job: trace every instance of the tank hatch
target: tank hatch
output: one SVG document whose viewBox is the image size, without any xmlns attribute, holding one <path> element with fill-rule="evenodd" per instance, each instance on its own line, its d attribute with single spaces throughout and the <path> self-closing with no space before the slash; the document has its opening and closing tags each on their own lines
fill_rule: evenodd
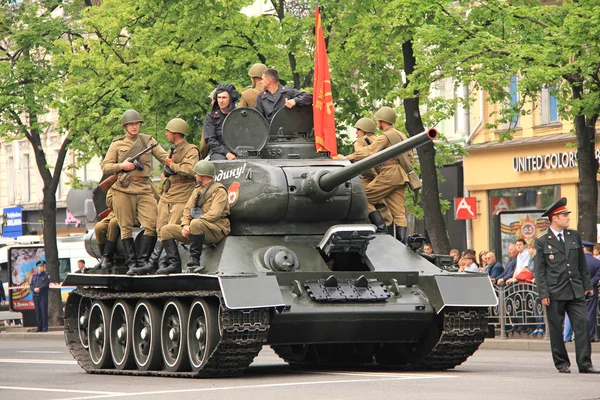
<svg viewBox="0 0 600 400">
<path fill-rule="evenodd" d="M 258 157 L 258 155 L 267 142 L 269 129 L 268 122 L 255 108 L 243 107 L 234 110 L 228 114 L 223 123 L 223 128 L 222 133 L 225 144 L 230 149 L 240 158 L 251 158 Z"/>
<path fill-rule="evenodd" d="M 309 139 L 314 136 L 313 125 L 313 112 L 312 107 L 297 107 L 291 108 L 282 107 L 273 117 L 269 129 L 269 136 L 270 142 L 277 138 L 292 139 L 302 137 L 302 138 Z"/>
</svg>

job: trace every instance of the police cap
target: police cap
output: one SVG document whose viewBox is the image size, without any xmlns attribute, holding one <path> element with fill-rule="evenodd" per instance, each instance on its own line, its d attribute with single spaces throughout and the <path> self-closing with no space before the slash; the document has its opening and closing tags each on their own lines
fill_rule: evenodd
<svg viewBox="0 0 600 400">
<path fill-rule="evenodd" d="M 582 241 L 582 245 L 588 247 L 592 247 L 596 245 L 597 244 L 589 241 L 583 240 Z"/>
<path fill-rule="evenodd" d="M 44 260 L 39 260 L 36 264 L 36 266 L 41 266 L 39 265 L 46 267 L 46 261 Z"/>
<path fill-rule="evenodd" d="M 542 215 L 542 217 L 547 217 L 551 219 L 553 215 L 564 214 L 569 214 L 571 211 L 566 208 L 567 200 L 565 197 L 563 197 L 550 206 Z"/>
</svg>

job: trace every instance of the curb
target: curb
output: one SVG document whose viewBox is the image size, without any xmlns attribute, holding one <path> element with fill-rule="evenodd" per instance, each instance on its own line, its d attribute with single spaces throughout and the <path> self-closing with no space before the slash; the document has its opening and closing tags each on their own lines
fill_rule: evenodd
<svg viewBox="0 0 600 400">
<path fill-rule="evenodd" d="M 481 349 L 508 350 L 517 350 L 540 351 L 550 351 L 550 340 L 541 339 L 539 340 L 533 339 L 529 340 L 525 339 L 487 339 L 478 347 Z M 591 343 L 592 347 L 592 352 L 596 353 L 600 352 L 600 343 L 597 342 Z M 568 352 L 575 352 L 574 342 L 570 342 L 565 344 Z"/>
</svg>

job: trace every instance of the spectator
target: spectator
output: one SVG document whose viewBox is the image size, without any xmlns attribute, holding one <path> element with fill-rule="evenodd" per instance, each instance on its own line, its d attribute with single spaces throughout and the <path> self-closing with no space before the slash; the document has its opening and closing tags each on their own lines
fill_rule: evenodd
<svg viewBox="0 0 600 400">
<path fill-rule="evenodd" d="M 483 251 L 481 251 L 478 256 L 479 266 L 479 272 L 486 273 L 488 273 L 488 269 L 487 267 L 488 265 L 486 259 L 487 251 L 485 250 Z"/>
<path fill-rule="evenodd" d="M 81 259 L 77 261 L 77 264 L 78 270 L 74 272 L 78 273 L 84 273 L 85 267 L 85 261 L 82 259 Z"/>
<path fill-rule="evenodd" d="M 424 246 L 423 250 L 425 253 L 430 255 L 433 254 L 433 249 L 431 244 L 429 243 L 425 243 Z"/>
<path fill-rule="evenodd" d="M 593 256 L 598 259 L 600 259 L 600 244 L 596 244 L 593 248 Z"/>
<path fill-rule="evenodd" d="M 464 266 L 462 270 L 464 272 L 478 272 L 479 268 L 475 262 L 475 258 L 472 254 L 467 254 L 460 260 L 464 260 Z"/>
<path fill-rule="evenodd" d="M 505 268 L 496 260 L 496 256 L 494 252 L 488 252 L 485 257 L 487 264 L 487 273 L 493 281 L 503 274 Z"/>
<path fill-rule="evenodd" d="M 513 276 L 517 260 L 517 256 L 518 252 L 517 252 L 515 244 L 510 244 L 508 248 L 508 253 L 510 261 L 505 266 L 503 274 L 496 279 L 492 279 L 492 283 L 500 284 Z"/>
<path fill-rule="evenodd" d="M 449 253 L 449 255 L 453 256 L 453 266 L 458 269 L 459 268 L 459 264 L 460 254 L 459 250 L 455 249 L 451 249 Z"/>
<path fill-rule="evenodd" d="M 522 238 L 516 239 L 516 248 L 518 252 L 516 265 L 513 277 L 516 277 L 522 270 L 528 266 L 531 258 L 531 256 L 528 250 L 526 241 Z"/>
</svg>

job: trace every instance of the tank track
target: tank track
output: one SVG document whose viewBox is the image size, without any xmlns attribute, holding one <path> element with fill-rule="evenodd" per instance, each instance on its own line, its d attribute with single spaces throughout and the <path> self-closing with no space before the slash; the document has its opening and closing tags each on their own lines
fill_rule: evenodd
<svg viewBox="0 0 600 400">
<path fill-rule="evenodd" d="M 482 308 L 466 309 L 454 309 L 450 308 L 443 311 L 443 320 L 442 333 L 438 341 L 428 354 L 418 363 L 410 363 L 417 369 L 440 370 L 451 369 L 461 364 L 476 351 L 484 341 L 487 333 L 488 328 L 487 309 Z"/>
<path fill-rule="evenodd" d="M 419 357 L 413 355 L 407 363 L 402 365 L 389 364 L 390 367 L 406 370 L 440 370 L 451 369 L 461 364 L 477 350 L 486 337 L 488 327 L 487 310 L 482 308 L 470 309 L 455 309 L 449 308 L 444 311 L 441 329 L 442 333 L 430 350 L 422 350 L 426 353 Z M 328 345 L 336 355 L 325 362 L 319 358 L 315 345 L 308 345 L 303 355 L 295 354 L 290 347 L 283 345 L 271 346 L 277 355 L 291 365 L 298 366 L 329 367 L 351 367 L 363 364 L 368 364 L 369 357 L 363 355 L 362 360 L 353 360 L 343 356 L 339 349 L 339 342 Z M 417 344 L 413 351 L 419 350 Z M 320 346 L 328 346 L 324 344 Z"/>
<path fill-rule="evenodd" d="M 235 310 L 226 309 L 223 305 L 221 293 L 217 291 L 201 291 L 142 293 L 111 292 L 91 289 L 76 289 L 71 294 L 65 308 L 65 341 L 71 353 L 80 366 L 88 373 L 131 375 L 145 375 L 171 377 L 187 377 L 191 378 L 206 377 L 228 377 L 240 375 L 252 362 L 266 342 L 271 312 L 267 309 Z M 88 350 L 82 346 L 79 338 L 78 325 L 78 307 L 81 297 L 89 298 L 94 300 L 139 299 L 166 298 L 173 297 L 212 297 L 218 297 L 221 304 L 220 322 L 221 332 L 221 339 L 212 353 L 206 365 L 198 372 L 171 372 L 162 370 L 150 371 L 106 369 L 95 369 L 91 362 Z"/>
</svg>

